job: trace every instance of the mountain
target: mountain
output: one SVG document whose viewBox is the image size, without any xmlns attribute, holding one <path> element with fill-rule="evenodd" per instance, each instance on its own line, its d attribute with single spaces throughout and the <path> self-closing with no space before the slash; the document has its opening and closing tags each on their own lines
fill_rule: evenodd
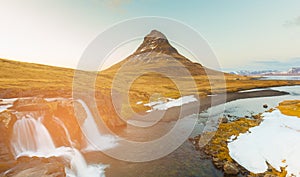
<svg viewBox="0 0 300 177">
<path fill-rule="evenodd" d="M 300 74 L 300 67 L 296 67 L 289 69 L 287 72 L 287 74 Z"/>
<path fill-rule="evenodd" d="M 260 76 L 267 75 L 265 76 L 272 75 L 299 75 L 300 73 L 300 67 L 294 67 L 286 71 L 272 70 L 261 70 L 253 71 L 243 70 L 231 72 L 229 73 L 234 74 L 248 76 L 253 76 L 251 75 Z"/>
<path fill-rule="evenodd" d="M 103 82 L 108 88 L 112 88 L 117 91 L 124 94 L 121 99 L 129 100 L 131 106 L 135 111 L 144 110 L 143 104 L 135 104 L 142 101 L 146 104 L 150 100 L 155 100 L 154 97 L 177 98 L 183 95 L 194 95 L 205 96 L 209 94 L 214 94 L 223 93 L 227 91 L 230 92 L 260 87 L 266 87 L 282 85 L 289 85 L 294 83 L 286 81 L 263 81 L 255 80 L 250 77 L 225 73 L 208 68 L 201 64 L 193 62 L 178 52 L 170 43 L 164 34 L 156 30 L 153 30 L 145 36 L 143 41 L 133 53 L 120 62 L 103 71 L 100 72 L 97 83 Z"/>
<path fill-rule="evenodd" d="M 190 95 L 195 94 L 200 96 L 228 92 L 233 92 L 246 89 L 299 84 L 297 81 L 264 81 L 254 80 L 250 77 L 224 73 L 210 69 L 199 63 L 192 62 L 187 58 L 179 53 L 169 42 L 166 36 L 157 30 L 152 30 L 144 39 L 140 46 L 129 56 L 120 62 L 103 71 L 97 73 L 96 82 L 94 85 L 96 94 L 96 101 L 100 103 L 99 108 L 104 109 L 108 116 L 113 108 L 110 99 L 112 89 L 123 94 L 119 99 L 122 104 L 122 109 L 132 108 L 137 111 L 142 111 L 146 109 L 142 104 L 135 104 L 141 101 L 147 103 L 157 97 L 173 98 L 177 98 L 183 95 Z M 4 59 L 0 59 L 0 99 L 5 98 L 28 97 L 36 96 L 49 97 L 71 97 L 74 85 L 73 80 L 75 70 L 71 69 L 31 63 L 21 62 Z M 83 89 L 86 85 L 89 77 L 97 72 L 80 71 L 75 72 L 81 74 L 79 84 Z M 130 106 L 123 101 L 129 98 Z M 83 95 L 87 93 L 83 90 Z M 124 110 L 125 114 L 128 111 Z"/>
<path fill-rule="evenodd" d="M 258 75 L 262 75 L 271 74 L 278 73 L 281 71 L 275 70 L 261 70 L 253 71 L 245 70 L 241 70 L 239 71 L 229 72 L 232 74 L 242 75 L 247 76 L 249 76 L 256 75 L 254 76 Z"/>
<path fill-rule="evenodd" d="M 141 45 L 137 49 L 134 53 L 129 56 L 122 61 L 109 68 L 105 72 L 115 72 L 122 67 L 125 68 L 124 71 L 131 71 L 135 69 L 139 68 L 139 70 L 144 69 L 147 71 L 161 72 L 176 76 L 181 75 L 182 67 L 183 66 L 194 76 L 206 75 L 206 72 L 210 72 L 210 74 L 220 74 L 220 72 L 216 71 L 206 68 L 200 64 L 191 61 L 179 53 L 169 42 L 166 36 L 162 33 L 156 30 L 152 30 L 149 34 L 145 36 L 143 41 Z"/>
<path fill-rule="evenodd" d="M 218 88 L 219 92 L 224 92 L 225 84 L 222 80 L 224 81 L 224 73 L 207 68 L 200 64 L 191 61 L 177 51 L 170 43 L 165 35 L 156 30 L 153 30 L 145 36 L 143 41 L 132 54 L 120 62 L 101 72 L 98 81 L 106 80 L 110 85 L 110 88 L 129 95 L 133 107 L 142 107 L 134 104 L 137 102 L 142 101 L 148 102 L 153 96 L 158 94 L 162 97 L 177 98 L 181 95 L 190 95 L 194 94 L 202 96 L 211 93 L 211 85 L 215 81 L 208 82 L 208 74 L 214 77 L 218 81 L 215 85 L 223 88 Z M 247 77 L 225 74 L 225 76 L 243 79 Z"/>
</svg>

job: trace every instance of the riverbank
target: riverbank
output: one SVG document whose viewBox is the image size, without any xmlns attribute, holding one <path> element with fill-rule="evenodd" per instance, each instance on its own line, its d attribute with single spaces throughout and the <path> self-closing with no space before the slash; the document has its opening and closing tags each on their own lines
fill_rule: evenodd
<svg viewBox="0 0 300 177">
<path fill-rule="evenodd" d="M 290 116 L 299 116 L 300 100 L 291 100 L 280 102 L 277 108 L 272 108 L 265 113 L 263 113 L 256 115 L 251 118 L 241 118 L 235 121 L 229 122 L 225 121 L 221 122 L 217 131 L 199 135 L 192 139 L 197 149 L 204 153 L 207 158 L 211 159 L 216 167 L 223 170 L 226 175 L 236 175 L 261 177 L 268 176 L 277 176 L 282 177 L 293 174 L 297 176 L 299 175 L 297 171 L 297 159 L 296 162 L 296 166 L 293 161 L 289 160 L 289 156 L 285 152 L 293 150 L 294 144 L 285 146 L 284 140 L 292 135 L 286 135 L 285 127 L 289 124 L 289 126 L 297 126 L 297 124 L 291 124 L 287 121 L 297 121 L 297 118 L 287 117 Z M 287 127 L 286 129 L 294 136 L 299 136 L 296 128 Z M 254 137 L 254 131 L 257 135 L 258 129 L 265 124 L 269 124 L 260 129 L 263 133 Z M 260 154 L 264 154 L 262 158 L 267 158 L 261 161 L 256 158 L 260 156 Z M 278 127 L 283 127 L 282 130 L 276 129 L 277 120 L 279 124 Z M 294 160 L 299 158 L 292 152 Z M 283 141 L 279 143 L 285 147 L 279 147 L 278 141 Z M 278 138 L 275 136 L 284 136 L 287 138 L 281 139 L 284 137 Z M 208 141 L 204 140 L 208 137 L 212 139 Z M 263 139 L 263 142 L 260 142 L 259 138 Z M 278 109 L 282 115 L 278 114 Z M 280 121 L 280 117 L 285 117 Z M 238 158 L 239 163 L 235 162 Z M 293 134 L 292 130 L 296 130 Z M 294 140 L 287 140 L 290 141 L 294 142 Z M 251 144 L 251 141 L 256 141 Z M 249 138 L 245 139 L 247 135 Z M 256 151 L 256 146 L 258 150 Z"/>
<path fill-rule="evenodd" d="M 97 164 L 102 163 L 110 165 L 110 168 L 106 169 L 108 176 L 118 176 L 121 174 L 124 176 L 153 176 L 153 174 L 157 176 L 202 176 L 214 174 L 214 176 L 222 176 L 222 172 L 215 169 L 210 160 L 202 159 L 199 153 L 195 150 L 190 142 L 187 141 L 176 150 L 167 156 L 160 159 L 149 162 L 139 163 L 133 163 L 125 162 L 111 158 L 100 152 L 90 152 L 85 154 L 88 164 Z M 178 112 L 180 107 L 174 107 L 167 110 L 166 114 L 167 118 L 155 125 L 157 128 L 155 132 L 147 132 L 135 129 L 133 126 L 129 125 L 126 127 L 120 128 L 118 134 L 121 137 L 127 138 L 139 141 L 147 141 L 154 137 L 158 138 L 165 134 L 168 130 L 172 129 L 177 119 L 171 119 L 175 114 L 178 118 Z M 257 91 L 242 93 L 229 93 L 227 96 L 223 94 L 202 98 L 200 100 L 201 105 L 199 110 L 205 110 L 213 105 L 218 105 L 227 102 L 240 99 L 258 97 L 275 96 L 273 95 L 283 96 L 289 94 L 286 92 L 271 90 L 267 90 L 263 91 Z M 40 101 L 33 101 L 39 105 L 33 106 L 32 102 L 20 102 L 23 104 L 17 109 L 36 110 L 47 108 L 47 103 L 40 98 Z M 198 117 L 192 116 L 187 119 L 183 119 L 185 115 L 189 115 L 193 114 L 194 103 L 192 103 L 182 106 L 185 110 L 182 116 L 183 122 L 192 119 L 198 119 Z M 65 100 L 65 102 L 70 104 L 64 104 L 60 103 L 60 105 L 65 106 L 68 111 L 71 107 L 69 100 Z M 55 102 L 50 104 L 49 109 L 55 109 Z M 75 130 L 69 127 L 67 130 L 71 132 Z M 61 133 L 65 135 L 64 130 L 60 129 Z M 9 168 L 16 165 L 18 163 L 13 163 Z M 1 159 L 1 164 L 4 164 L 4 159 Z M 193 115 L 197 115 L 200 112 L 197 112 Z M 49 166 L 52 170 L 55 167 Z M 147 134 L 151 134 L 151 136 L 146 136 Z M 64 137 L 63 141 L 67 141 Z M 61 169 L 59 165 L 57 169 Z M 66 119 L 62 120 L 66 122 Z M 61 164 L 60 162 L 56 164 Z"/>
<path fill-rule="evenodd" d="M 180 147 L 170 154 L 160 159 L 148 162 L 140 163 L 133 163 L 117 160 L 109 157 L 104 154 L 95 152 L 86 154 L 86 158 L 90 161 L 94 163 L 100 162 L 104 162 L 111 165 L 107 170 L 107 176 L 118 176 L 121 174 L 124 176 L 186 176 L 224 176 L 223 172 L 217 169 L 212 163 L 211 159 L 204 158 L 203 153 L 196 150 L 193 146 L 193 142 L 185 141 Z M 153 137 L 158 138 L 162 136 L 172 128 L 177 119 L 161 121 L 154 125 L 154 132 L 150 135 L 151 132 L 146 132 L 131 125 L 127 125 L 127 128 L 119 131 L 118 134 L 123 137 L 131 140 L 141 142 L 153 139 Z M 231 100 L 232 101 L 242 99 L 247 99 L 248 96 L 264 99 L 269 95 L 272 99 L 277 93 L 279 97 L 283 97 L 288 96 L 288 92 L 280 92 L 272 90 L 267 90 L 265 91 L 251 92 L 247 94 L 241 93 L 236 93 L 230 94 L 227 101 Z M 213 98 L 220 101 L 214 103 L 215 106 L 224 103 L 220 100 L 224 100 L 224 95 L 219 95 L 218 99 L 214 95 L 199 102 L 202 104 L 201 111 L 210 108 L 212 96 Z M 167 110 L 167 115 L 169 119 L 172 114 L 178 116 L 178 108 L 174 107 Z M 183 109 L 190 113 L 194 104 L 183 105 Z M 199 129 L 203 129 L 203 125 L 197 123 L 194 130 L 195 130 L 194 135 Z M 195 115 L 188 118 L 190 119 L 200 119 L 196 113 Z M 259 103 L 261 107 L 265 104 Z M 96 159 L 93 157 L 99 157 Z"/>
</svg>

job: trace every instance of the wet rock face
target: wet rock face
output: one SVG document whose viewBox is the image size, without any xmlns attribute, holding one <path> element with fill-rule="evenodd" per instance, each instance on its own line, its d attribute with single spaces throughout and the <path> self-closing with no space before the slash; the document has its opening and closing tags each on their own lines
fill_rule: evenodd
<svg viewBox="0 0 300 177">
<path fill-rule="evenodd" d="M 75 145 L 76 147 L 80 148 L 81 142 L 83 139 L 83 137 L 80 126 L 80 122 L 82 124 L 86 118 L 86 114 L 85 111 L 79 103 L 74 100 L 70 99 L 63 99 L 48 101 L 42 98 L 30 98 L 26 99 L 19 99 L 14 102 L 11 110 L 18 112 L 19 117 L 22 117 L 22 114 L 28 114 L 28 112 L 34 115 L 34 118 L 42 118 L 42 122 L 48 130 L 52 137 L 54 142 L 57 147 L 62 146 L 70 146 Z M 73 143 L 72 145 L 70 144 L 69 137 Z M 76 103 L 76 109 L 75 105 Z"/>
<path fill-rule="evenodd" d="M 12 166 L 14 165 L 14 157 L 11 151 L 10 146 L 10 136 L 12 128 L 13 125 L 16 120 L 16 117 L 9 111 L 5 111 L 0 113 L 0 134 L 1 132 L 0 141 L 0 172 L 8 169 Z"/>
<path fill-rule="evenodd" d="M 77 147 L 78 146 L 80 145 L 82 140 L 83 140 L 83 136 L 81 131 L 80 124 L 81 126 L 86 118 L 86 114 L 85 111 L 79 103 L 73 100 L 62 100 L 57 103 L 57 107 L 56 108 L 53 112 L 53 116 L 54 116 L 63 122 L 69 133 L 70 137 Z M 53 123 L 49 128 L 54 134 L 58 123 L 56 122 L 56 127 Z M 75 109 L 74 105 L 76 104 L 76 110 L 77 114 L 75 113 Z M 65 133 L 65 132 L 61 126 L 63 132 Z M 65 137 L 65 141 L 67 141 L 66 136 Z M 63 142 L 57 142 L 63 144 Z M 51 121 L 50 119 L 49 122 Z"/>
<path fill-rule="evenodd" d="M 75 100 L 71 99 L 46 100 L 42 98 L 36 97 L 38 98 L 24 98 L 16 100 L 11 108 L 9 108 L 9 112 L 17 112 L 17 116 L 21 117 L 29 113 L 33 115 L 34 118 L 42 118 L 42 122 L 48 130 L 51 135 L 56 146 L 71 146 L 69 139 L 70 138 L 75 146 L 75 147 L 79 148 L 83 143 L 83 135 L 81 129 L 81 125 L 83 125 L 86 118 L 87 118 L 87 114 L 82 104 Z M 115 112 L 110 96 L 103 95 L 97 99 L 97 109 L 90 111 L 99 111 L 101 117 L 104 121 L 108 127 L 113 128 L 126 125 L 124 121 L 121 120 Z M 3 122 L 5 126 L 9 126 L 8 123 L 11 118 L 11 114 L 4 112 L 3 113 L 2 117 L 0 113 L 0 121 L 4 121 Z M 14 121 L 10 126 L 12 127 Z"/>
<path fill-rule="evenodd" d="M 17 160 L 17 161 L 14 167 L 4 173 L 4 177 L 66 177 L 64 163 L 58 158 L 53 157 L 49 158 L 27 157 L 22 157 Z"/>
</svg>

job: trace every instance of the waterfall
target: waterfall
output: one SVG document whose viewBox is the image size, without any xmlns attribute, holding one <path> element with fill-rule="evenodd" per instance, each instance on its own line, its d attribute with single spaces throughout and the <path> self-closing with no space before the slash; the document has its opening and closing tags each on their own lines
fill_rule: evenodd
<svg viewBox="0 0 300 177">
<path fill-rule="evenodd" d="M 16 121 L 13 128 L 11 143 L 16 159 L 21 156 L 27 156 L 31 157 L 35 156 L 48 158 L 53 156 L 58 157 L 62 157 L 70 163 L 70 169 L 66 167 L 66 173 L 68 177 L 100 177 L 105 176 L 104 171 L 105 165 L 88 165 L 79 150 L 71 147 L 55 147 L 54 143 L 50 134 L 46 128 L 41 121 L 42 116 L 36 119 L 31 115 L 30 114 L 23 116 Z M 61 120 L 59 123 L 64 127 L 63 123 Z"/>
<path fill-rule="evenodd" d="M 67 138 L 71 146 L 73 147 L 74 144 L 72 140 L 71 139 L 69 132 L 64 123 L 58 118 L 54 116 L 53 115 L 53 119 L 63 128 Z"/>
<path fill-rule="evenodd" d="M 77 100 L 83 107 L 85 111 L 87 116 L 82 126 L 81 126 L 83 133 L 85 136 L 87 145 L 84 151 L 101 151 L 112 148 L 116 146 L 117 146 L 117 138 L 111 135 L 104 135 L 100 133 L 98 127 L 90 110 L 84 101 L 80 100 Z"/>
<path fill-rule="evenodd" d="M 35 152 L 43 153 L 47 153 L 49 150 L 52 151 L 56 148 L 49 133 L 45 126 L 41 123 L 41 118 L 37 118 L 39 119 L 37 120 L 30 116 L 32 115 L 27 115 L 22 118 L 16 121 L 16 122 L 13 127 L 12 142 L 12 147 L 16 156 L 16 157 L 21 156 L 24 154 L 29 154 Z"/>
</svg>

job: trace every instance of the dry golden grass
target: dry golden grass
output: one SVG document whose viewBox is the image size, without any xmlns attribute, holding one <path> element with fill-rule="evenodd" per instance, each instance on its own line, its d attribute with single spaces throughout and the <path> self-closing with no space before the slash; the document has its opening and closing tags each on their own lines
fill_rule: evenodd
<svg viewBox="0 0 300 177">
<path fill-rule="evenodd" d="M 131 107 L 134 111 L 139 112 L 149 109 L 141 105 L 136 105 L 138 101 L 148 102 L 153 95 L 159 94 L 163 97 L 179 98 L 179 96 L 186 95 L 196 94 L 202 97 L 208 94 L 224 93 L 225 91 L 232 92 L 249 89 L 276 86 L 295 85 L 300 83 L 300 81 L 263 81 L 243 76 L 232 75 L 226 74 L 208 69 L 198 64 L 192 63 L 185 59 L 181 62 L 186 65 L 191 75 L 185 74 L 180 63 L 172 62 L 165 60 L 160 60 L 160 63 L 152 63 L 137 65 L 132 65 L 126 66 L 125 60 L 119 64 L 115 65 L 108 69 L 97 73 L 97 78 L 95 86 L 95 91 L 100 93 L 100 95 L 105 95 L 109 96 L 112 88 L 128 97 L 130 102 L 130 106 L 125 104 L 123 106 L 126 110 Z M 72 94 L 73 79 L 75 70 L 66 68 L 55 67 L 51 66 L 0 59 L 0 98 L 32 96 L 40 95 L 46 97 L 70 97 Z M 84 92 L 87 84 L 93 72 L 76 71 L 80 76 L 77 82 Z M 205 73 L 209 73 L 208 77 Z"/>
<path fill-rule="evenodd" d="M 278 107 L 278 108 L 281 112 L 283 114 L 291 116 L 296 116 L 300 118 L 300 100 L 288 100 L 281 102 Z"/>
</svg>

